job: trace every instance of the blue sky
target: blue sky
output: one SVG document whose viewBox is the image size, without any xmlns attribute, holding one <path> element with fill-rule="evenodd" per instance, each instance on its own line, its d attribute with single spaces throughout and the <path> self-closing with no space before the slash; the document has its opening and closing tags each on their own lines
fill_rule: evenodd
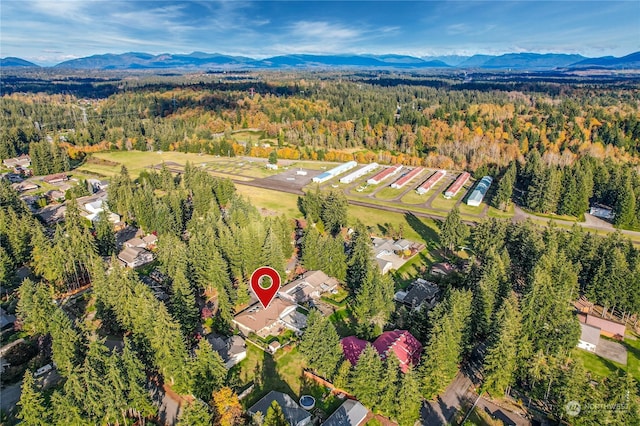
<svg viewBox="0 0 640 426">
<path fill-rule="evenodd" d="M 0 4 L 0 57 L 16 56 L 47 65 L 68 59 L 96 54 L 134 51 L 153 53 L 187 53 L 199 51 L 258 57 L 292 53 L 328 54 L 333 53 L 394 53 L 418 56 L 486 53 L 497 54 L 512 52 L 550 52 L 579 53 L 586 56 L 623 55 L 640 50 L 640 0 L 622 1 L 375 1 L 177 1 L 3 0 Z"/>
</svg>

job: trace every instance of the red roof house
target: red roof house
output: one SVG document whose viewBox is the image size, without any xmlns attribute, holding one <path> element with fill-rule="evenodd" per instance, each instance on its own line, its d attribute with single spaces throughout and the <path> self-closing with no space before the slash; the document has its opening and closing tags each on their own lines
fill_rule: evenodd
<svg viewBox="0 0 640 426">
<path fill-rule="evenodd" d="M 406 372 L 410 366 L 416 366 L 419 362 L 422 350 L 422 346 L 420 342 L 406 330 L 396 330 L 384 332 L 374 341 L 372 345 L 380 355 L 383 360 L 387 358 L 388 354 L 394 352 L 400 362 L 401 371 Z M 355 365 L 368 342 L 367 342 L 352 335 L 341 340 L 343 351 L 345 358 Z"/>
<path fill-rule="evenodd" d="M 345 359 L 349 360 L 352 365 L 356 365 L 359 358 L 362 352 L 365 348 L 368 342 L 359 338 L 355 336 L 350 336 L 345 338 L 341 339 L 341 343 Z"/>
</svg>

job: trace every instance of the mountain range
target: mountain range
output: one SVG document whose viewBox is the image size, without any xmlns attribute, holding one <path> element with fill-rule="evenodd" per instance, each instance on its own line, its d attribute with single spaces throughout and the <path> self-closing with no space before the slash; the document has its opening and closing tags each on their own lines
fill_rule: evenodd
<svg viewBox="0 0 640 426">
<path fill-rule="evenodd" d="M 215 53 L 194 52 L 190 54 L 162 54 L 158 55 L 136 52 L 96 55 L 65 61 L 53 66 L 60 69 L 109 70 L 177 69 L 320 69 L 341 67 L 346 68 L 385 69 L 415 69 L 438 68 L 514 70 L 544 70 L 567 69 L 572 70 L 595 69 L 640 69 L 640 51 L 623 57 L 608 56 L 596 58 L 589 58 L 575 54 L 510 53 L 501 55 L 485 55 L 463 56 L 458 55 L 419 57 L 389 54 L 385 55 L 319 55 L 297 54 L 276 56 L 263 59 L 257 59 L 241 56 L 233 56 Z M 19 58 L 8 57 L 0 59 L 0 67 L 39 67 L 35 64 Z"/>
</svg>

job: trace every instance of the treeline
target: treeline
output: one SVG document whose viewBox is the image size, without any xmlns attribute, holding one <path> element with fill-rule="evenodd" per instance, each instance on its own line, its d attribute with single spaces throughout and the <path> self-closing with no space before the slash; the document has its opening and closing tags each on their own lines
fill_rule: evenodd
<svg viewBox="0 0 640 426">
<path fill-rule="evenodd" d="M 499 178 L 492 203 L 497 208 L 505 208 L 513 198 L 518 200 L 519 204 L 534 212 L 574 216 L 580 218 L 594 204 L 611 207 L 615 216 L 613 221 L 617 226 L 625 228 L 637 228 L 640 224 L 640 176 L 637 169 L 629 164 L 618 163 L 609 158 L 602 160 L 588 156 L 583 157 L 572 163 L 557 164 L 541 156 L 537 150 L 531 150 L 523 163 L 513 162 L 502 174 L 494 172 Z"/>
<path fill-rule="evenodd" d="M 233 147 L 233 140 L 228 137 L 219 138 L 225 131 L 254 128 L 264 131 L 266 136 L 299 152 L 325 152 L 353 148 L 389 152 L 390 161 L 474 170 L 484 164 L 494 163 L 503 166 L 534 149 L 544 154 L 572 157 L 587 154 L 598 157 L 615 156 L 626 159 L 640 154 L 640 126 L 636 91 L 615 86 L 570 86 L 554 95 L 531 92 L 466 90 L 406 85 L 383 87 L 356 81 L 332 81 L 311 79 L 292 84 L 286 81 L 269 83 L 270 90 L 259 91 L 251 98 L 245 90 L 246 84 L 228 83 L 162 90 L 142 88 L 116 94 L 81 108 L 73 97 L 13 94 L 0 99 L 3 110 L 3 132 L 0 138 L 0 157 L 4 158 L 28 151 L 27 145 L 49 134 L 63 134 L 72 145 L 84 147 L 107 142 L 110 147 L 130 149 L 178 150 L 219 154 L 236 152 L 251 153 L 251 147 Z"/>
</svg>

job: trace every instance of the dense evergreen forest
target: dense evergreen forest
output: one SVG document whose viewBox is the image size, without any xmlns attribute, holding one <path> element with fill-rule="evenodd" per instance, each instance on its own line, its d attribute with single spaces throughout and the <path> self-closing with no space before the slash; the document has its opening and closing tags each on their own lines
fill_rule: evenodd
<svg viewBox="0 0 640 426">
<path fill-rule="evenodd" d="M 0 99 L 3 124 L 0 137 L 0 159 L 30 152 L 36 175 L 67 170 L 91 152 L 108 149 L 174 150 L 222 155 L 248 155 L 266 157 L 275 149 L 279 158 L 394 163 L 469 170 L 478 175 L 508 176 L 494 205 L 506 207 L 513 194 L 520 204 L 535 212 L 579 216 L 586 211 L 588 201 L 615 208 L 617 224 L 625 229 L 639 227 L 640 205 L 638 162 L 640 154 L 640 116 L 638 110 L 638 88 L 621 83 L 563 83 L 539 82 L 523 91 L 514 90 L 511 84 L 504 83 L 473 90 L 452 86 L 451 80 L 441 79 L 440 86 L 421 79 L 374 79 L 355 76 L 340 81 L 286 76 L 266 75 L 262 81 L 201 83 L 184 80 L 179 84 L 125 81 L 127 88 L 104 99 L 79 99 L 71 95 L 11 94 Z M 271 147 L 238 143 L 228 132 L 245 128 L 257 129 L 277 144 Z M 517 163 L 516 180 L 506 173 L 512 163 Z"/>
<path fill-rule="evenodd" d="M 358 337 L 371 340 L 387 329 L 406 328 L 425 346 L 421 364 L 401 375 L 396 358 L 381 359 L 369 344 L 355 368 L 343 357 L 337 325 L 315 309 L 308 314 L 306 332 L 293 339 L 308 368 L 356 397 L 368 408 L 407 426 L 419 419 L 423 399 L 435 399 L 455 377 L 462 364 L 479 359 L 483 367 L 481 391 L 496 397 L 509 394 L 559 421 L 566 421 L 565 404 L 576 400 L 583 406 L 617 406 L 619 410 L 588 410 L 569 421 L 576 425 L 640 425 L 639 386 L 631 371 L 604 378 L 590 373 L 574 351 L 581 331 L 570 304 L 582 295 L 634 326 L 640 312 L 640 250 L 618 232 L 602 238 L 575 226 L 571 230 L 489 219 L 471 228 L 463 223 L 456 208 L 440 224 L 439 244 L 445 257 L 456 258 L 455 249 L 466 244 L 473 251 L 466 272 L 440 282 L 443 298 L 433 310 L 410 311 L 393 303 L 396 284 L 390 275 L 382 275 L 372 258 L 371 230 L 359 222 L 347 233 L 348 203 L 343 191 L 309 191 L 297 203 L 308 226 L 299 230 L 293 217 L 266 216 L 237 193 L 232 182 L 187 165 L 179 177 L 167 169 L 145 171 L 134 181 L 125 167 L 109 182 L 108 206 L 128 224 L 158 235 L 157 266 L 168 279 L 168 299 L 160 302 L 142 281 L 143 273 L 118 266 L 114 231 L 105 214 L 93 225 L 80 216 L 76 198 L 68 199 L 65 221 L 49 228 L 38 221 L 6 180 L 0 179 L 0 283 L 12 283 L 20 266 L 28 266 L 32 273 L 6 302 L 18 314 L 20 330 L 48 352 L 62 378 L 53 391 L 41 392 L 30 369 L 24 375 L 18 417 L 25 424 L 127 424 L 154 419 L 158 411 L 150 392 L 166 383 L 173 391 L 190 397 L 179 424 L 281 425 L 277 405 L 260 420 L 244 418 L 237 394 L 243 389 L 208 342 L 199 337 L 205 307 L 211 314 L 215 332 L 232 335 L 232 317 L 249 301 L 248 279 L 257 266 L 271 266 L 284 276 L 286 262 L 296 253 L 304 270 L 322 269 L 345 285 L 349 318 Z M 102 99 L 79 99 L 72 95 L 15 93 L 2 96 L 1 159 L 29 152 L 36 175 L 68 170 L 93 152 L 110 149 L 166 150 L 266 157 L 275 149 L 279 158 L 372 161 L 460 169 L 499 179 L 491 203 L 502 209 L 514 201 L 535 212 L 581 216 L 593 202 L 613 207 L 618 227 L 640 227 L 640 125 L 638 89 L 621 85 L 540 83 L 536 91 L 505 90 L 513 87 L 451 90 L 450 82 L 429 85 L 366 80 L 371 76 L 341 80 L 314 78 L 278 80 L 269 74 L 264 82 L 188 84 L 163 88 L 139 82 Z M 241 129 L 259 129 L 274 147 L 240 145 L 229 133 Z M 65 309 L 64 297 L 89 286 L 89 305 L 77 316 Z M 105 344 L 106 336 L 120 336 L 123 347 L 109 350 Z"/>
</svg>

